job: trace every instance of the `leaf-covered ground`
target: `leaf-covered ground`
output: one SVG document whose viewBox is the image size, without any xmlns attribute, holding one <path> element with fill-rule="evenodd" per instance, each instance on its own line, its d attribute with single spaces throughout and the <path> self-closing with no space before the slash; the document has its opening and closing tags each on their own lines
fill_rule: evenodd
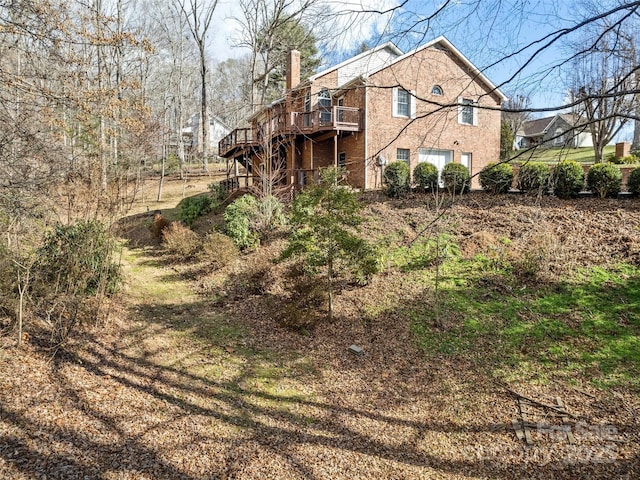
<svg viewBox="0 0 640 480">
<path fill-rule="evenodd" d="M 370 199 L 366 207 L 368 237 L 389 244 L 388 269 L 364 287 L 349 286 L 338 296 L 335 320 L 303 334 L 282 328 L 277 319 L 286 295 L 283 285 L 284 266 L 270 263 L 282 246 L 281 238 L 215 272 L 200 264 L 178 263 L 153 246 L 132 247 L 124 252 L 129 287 L 112 308 L 109 323 L 86 330 L 54 357 L 32 344 L 17 353 L 6 338 L 0 353 L 0 478 L 199 479 L 262 479 L 603 478 L 634 479 L 640 477 L 640 437 L 638 389 L 630 379 L 639 372 L 633 364 L 617 364 L 612 372 L 624 375 L 618 383 L 603 380 L 599 362 L 582 369 L 570 369 L 560 357 L 539 358 L 528 350 L 550 348 L 566 337 L 553 330 L 542 338 L 505 333 L 494 346 L 484 333 L 471 335 L 468 345 L 440 349 L 473 326 L 469 317 L 501 318 L 500 332 L 508 332 L 509 318 L 489 313 L 501 295 L 506 306 L 542 287 L 558 293 L 565 280 L 581 269 L 597 267 L 606 270 L 625 263 L 625 285 L 636 285 L 640 234 L 639 201 L 534 199 L 471 194 L 453 207 L 429 234 L 455 246 L 451 254 L 456 263 L 438 263 L 441 290 L 436 297 L 429 241 L 422 255 L 407 246 L 436 214 L 428 196 L 393 202 Z M 571 417 L 565 420 L 576 440 L 570 444 L 554 409 L 531 407 L 532 447 L 517 439 L 511 420 L 520 418 L 514 391 L 548 405 L 560 397 Z M 614 320 L 631 335 L 639 323 L 640 305 L 630 303 Z M 547 310 L 513 311 L 520 323 L 543 324 Z M 476 310 L 462 310 L 455 291 L 466 291 L 473 297 Z M 547 252 L 533 266 L 524 262 L 532 244 Z M 460 276 L 453 265 L 468 265 L 471 282 L 456 280 Z M 518 355 L 517 363 L 503 362 L 497 347 Z M 522 273 L 501 263 L 504 257 L 531 274 L 511 281 Z M 366 354 L 358 357 L 347 350 L 356 343 Z M 582 319 L 557 317 L 571 327 Z M 614 290 L 608 279 L 596 288 Z M 637 355 L 637 343 L 630 342 L 630 355 Z M 634 294 L 615 293 L 626 301 Z M 508 342 L 519 337 L 516 348 Z"/>
</svg>

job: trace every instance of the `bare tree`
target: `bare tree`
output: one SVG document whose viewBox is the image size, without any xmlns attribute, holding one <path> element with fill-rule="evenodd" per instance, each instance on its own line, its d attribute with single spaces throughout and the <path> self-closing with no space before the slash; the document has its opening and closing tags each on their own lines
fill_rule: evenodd
<svg viewBox="0 0 640 480">
<path fill-rule="evenodd" d="M 207 44 L 207 37 L 218 1 L 216 0 L 175 0 L 181 11 L 187 20 L 187 25 L 193 39 L 197 46 L 199 55 L 200 77 L 200 124 L 202 131 L 202 144 L 203 166 L 204 170 L 208 172 L 209 140 L 210 134 L 207 83 L 208 79 L 207 56 L 206 52 Z"/>
<path fill-rule="evenodd" d="M 217 64 L 213 69 L 211 77 L 212 95 L 212 112 L 231 126 L 240 126 L 251 115 L 252 93 L 252 75 L 250 66 L 251 56 L 247 55 L 239 58 L 231 58 Z"/>
<path fill-rule="evenodd" d="M 305 16 L 313 11 L 313 7 L 318 4 L 320 0 L 303 0 L 295 4 L 289 0 L 240 0 L 240 7 L 243 14 L 241 18 L 236 18 L 241 30 L 235 46 L 249 49 L 251 77 L 257 90 L 252 89 L 251 96 L 251 104 L 255 112 L 265 105 L 267 96 L 267 91 L 271 76 L 284 59 L 278 52 L 285 40 L 284 36 L 288 29 L 301 29 L 311 36 L 311 29 L 305 27 Z M 313 44 L 314 38 L 303 35 L 296 40 L 302 44 L 311 40 Z M 293 48 L 301 45 L 288 45 Z"/>
<path fill-rule="evenodd" d="M 531 102 L 529 97 L 522 95 L 515 94 L 510 96 L 508 100 L 503 105 L 502 121 L 508 125 L 509 129 L 514 137 L 521 129 L 526 121 L 531 120 L 531 114 L 529 110 Z"/>
<path fill-rule="evenodd" d="M 571 95 L 580 118 L 588 125 L 593 141 L 596 162 L 601 162 L 603 149 L 620 131 L 632 117 L 637 107 L 638 96 L 635 92 L 635 57 L 633 44 L 618 33 L 610 29 L 605 29 L 595 44 L 587 51 L 581 51 L 579 56 L 572 62 L 573 72 Z"/>
</svg>

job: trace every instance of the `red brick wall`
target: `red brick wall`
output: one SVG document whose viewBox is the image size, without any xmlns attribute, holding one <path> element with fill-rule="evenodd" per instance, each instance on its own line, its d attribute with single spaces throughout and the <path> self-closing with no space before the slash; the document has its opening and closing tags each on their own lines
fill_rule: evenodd
<svg viewBox="0 0 640 480">
<path fill-rule="evenodd" d="M 458 110 L 456 105 L 459 97 L 478 100 L 480 106 L 497 107 L 500 102 L 497 96 L 491 93 L 486 85 L 473 79 L 467 68 L 448 52 L 433 47 L 424 49 L 405 59 L 369 77 L 367 124 L 368 147 L 365 155 L 372 164 L 377 156 L 381 154 L 389 161 L 396 160 L 396 148 L 410 149 L 411 171 L 417 165 L 419 148 L 433 148 L 453 151 L 453 162 L 460 162 L 461 153 L 472 153 L 472 175 L 476 174 L 489 162 L 499 160 L 500 112 L 478 108 L 478 126 L 460 125 L 457 120 Z M 407 90 L 414 91 L 417 97 L 416 106 L 417 117 L 424 117 L 411 122 L 405 118 L 393 118 L 392 113 L 392 87 L 398 85 Z M 379 180 L 379 172 L 371 164 L 368 177 L 368 186 L 374 188 Z M 430 93 L 434 84 L 442 87 L 443 95 L 435 96 Z M 472 187 L 480 187 L 476 176 Z M 443 108 L 430 102 L 453 106 Z"/>
</svg>

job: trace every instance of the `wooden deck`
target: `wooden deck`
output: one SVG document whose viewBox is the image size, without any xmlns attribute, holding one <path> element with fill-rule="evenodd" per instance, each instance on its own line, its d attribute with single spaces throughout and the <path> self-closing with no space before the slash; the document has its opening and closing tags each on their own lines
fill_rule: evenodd
<svg viewBox="0 0 640 480">
<path fill-rule="evenodd" d="M 246 128 L 235 129 L 220 141 L 218 147 L 219 155 L 223 157 L 232 157 L 248 147 L 258 147 L 268 139 L 284 135 L 301 135 L 312 136 L 331 131 L 361 131 L 363 127 L 363 118 L 361 110 L 356 108 L 340 106 L 335 106 L 324 109 L 317 109 L 310 112 L 286 112 L 275 115 L 267 122 L 260 125 L 258 129 Z"/>
</svg>

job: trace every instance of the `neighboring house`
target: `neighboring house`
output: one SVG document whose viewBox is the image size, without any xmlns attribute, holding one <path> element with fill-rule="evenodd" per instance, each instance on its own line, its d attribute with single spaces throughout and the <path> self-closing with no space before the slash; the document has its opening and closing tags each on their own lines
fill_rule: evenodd
<svg viewBox="0 0 640 480">
<path fill-rule="evenodd" d="M 487 163 L 499 159 L 501 114 L 499 108 L 506 97 L 444 37 L 440 37 L 404 55 L 394 44 L 388 43 L 358 55 L 300 82 L 299 53 L 293 50 L 289 63 L 285 96 L 254 115 L 249 128 L 236 129 L 219 143 L 219 154 L 246 166 L 255 179 L 263 172 L 277 175 L 282 185 L 302 186 L 317 181 L 319 168 L 330 166 L 343 166 L 349 171 L 348 182 L 356 188 L 373 189 L 382 188 L 382 177 L 385 165 L 396 160 L 406 161 L 412 170 L 420 162 L 428 161 L 442 169 L 447 162 L 458 162 L 467 165 L 473 174 L 477 174 Z"/>
<path fill-rule="evenodd" d="M 209 120 L 210 127 L 209 130 L 209 145 L 210 143 L 209 153 L 213 155 L 217 153 L 217 146 L 219 143 L 231 130 L 222 120 L 215 116 L 211 116 Z M 190 134 L 190 142 L 188 145 L 193 152 L 202 152 L 202 138 L 203 134 L 200 119 L 200 114 L 196 113 L 191 118 L 190 122 L 191 126 L 183 129 L 183 134 Z"/>
<path fill-rule="evenodd" d="M 536 146 L 573 148 L 593 146 L 591 136 L 586 126 L 579 124 L 571 114 L 558 114 L 554 116 L 532 120 L 524 122 L 521 129 L 516 135 L 515 144 L 516 148 L 528 148 Z"/>
</svg>

